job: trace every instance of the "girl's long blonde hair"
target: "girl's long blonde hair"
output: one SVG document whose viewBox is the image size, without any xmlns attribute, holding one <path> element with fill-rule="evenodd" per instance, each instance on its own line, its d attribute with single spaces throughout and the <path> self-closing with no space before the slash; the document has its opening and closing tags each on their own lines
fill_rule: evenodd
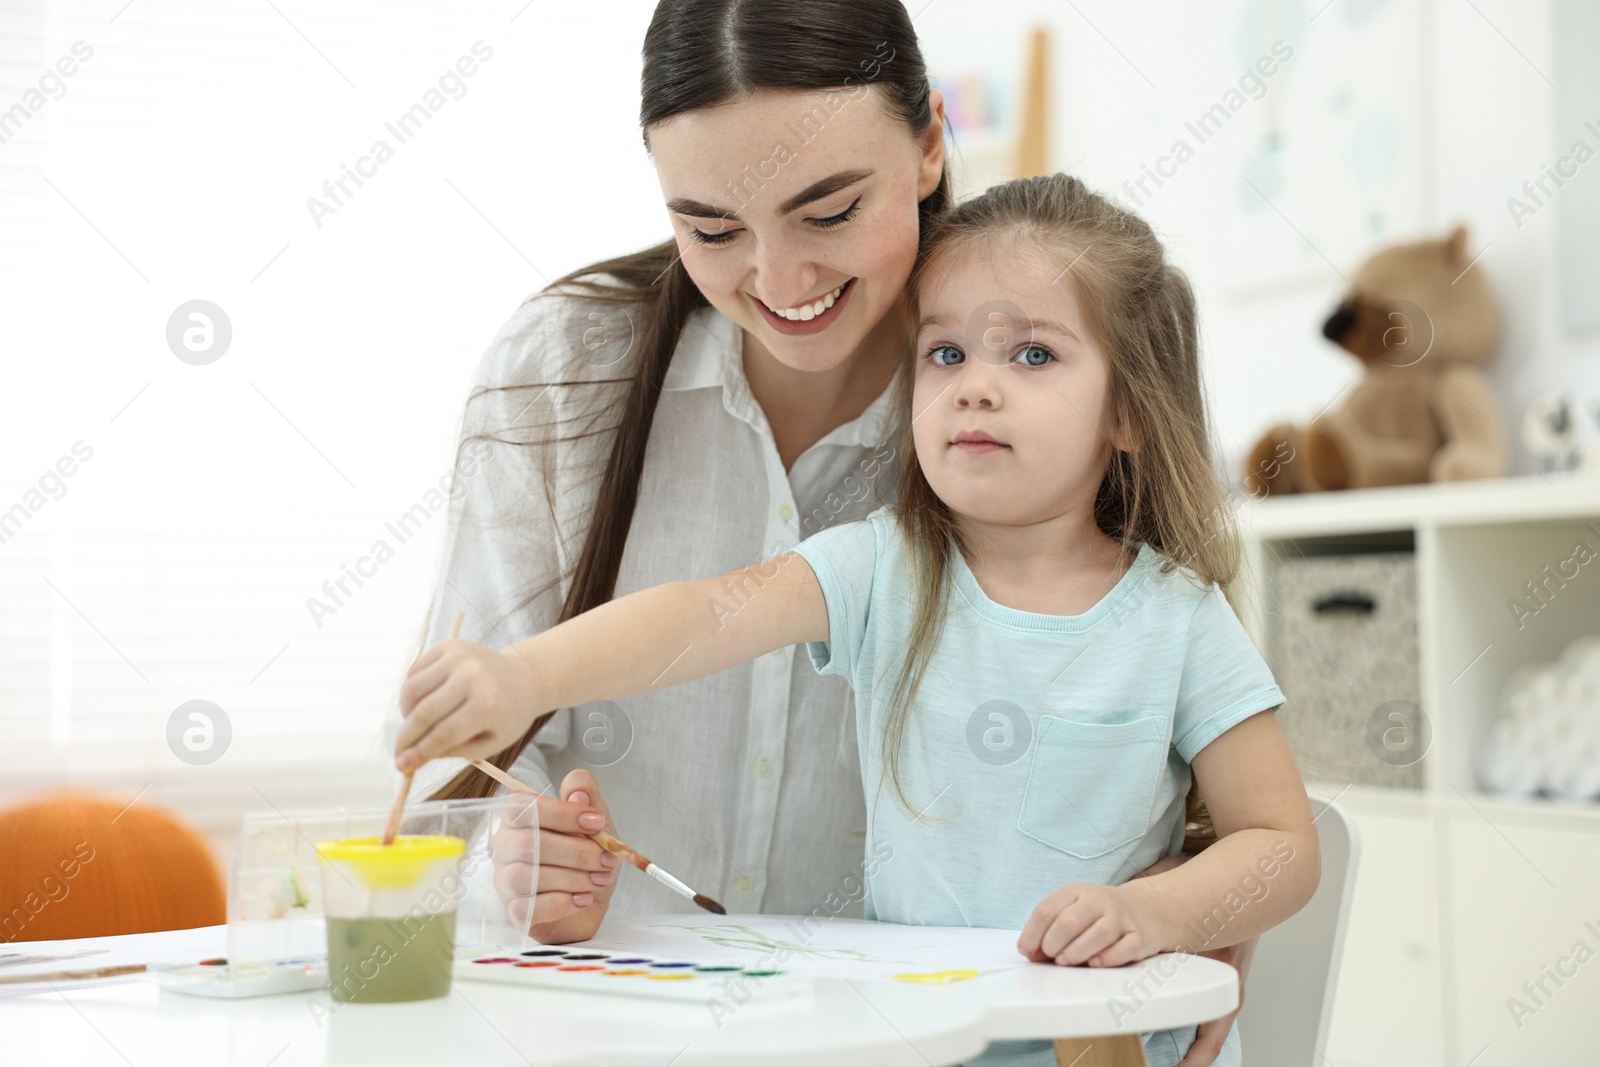
<svg viewBox="0 0 1600 1067">
<path fill-rule="evenodd" d="M 1163 556 L 1162 570 L 1184 567 L 1197 582 L 1226 589 L 1238 573 L 1240 550 L 1232 513 L 1212 461 L 1205 401 L 1199 371 L 1195 297 L 1185 275 L 1168 260 L 1159 239 L 1142 219 L 1089 189 L 1077 178 L 1055 174 L 1002 183 L 955 207 L 939 219 L 923 247 L 910 283 L 914 291 L 935 260 L 972 248 L 1038 251 L 1076 283 L 1089 329 L 1110 363 L 1110 404 L 1128 430 L 1131 451 L 1113 451 L 1093 507 L 1098 528 L 1121 545 L 1126 563 L 1142 541 Z M 883 739 L 883 766 L 899 803 L 915 814 L 901 787 L 899 756 L 907 719 L 941 632 L 949 591 L 953 552 L 971 553 L 950 510 L 934 493 L 917 462 L 902 463 L 895 514 L 906 545 L 915 600 L 910 638 L 892 694 Z M 899 391 L 900 456 L 915 455 L 911 428 L 914 373 L 902 374 Z M 1186 852 L 1215 839 L 1196 789 L 1188 797 Z"/>
</svg>

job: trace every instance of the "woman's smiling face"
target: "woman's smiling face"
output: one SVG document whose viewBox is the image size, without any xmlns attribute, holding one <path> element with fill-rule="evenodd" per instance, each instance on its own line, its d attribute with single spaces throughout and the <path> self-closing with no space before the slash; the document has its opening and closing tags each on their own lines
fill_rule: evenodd
<svg viewBox="0 0 1600 1067">
<path fill-rule="evenodd" d="M 891 111 L 876 88 L 812 92 L 761 90 L 730 103 L 680 114 L 651 126 L 647 135 L 685 269 L 709 302 L 785 365 L 800 370 L 823 371 L 844 363 L 901 298 L 918 246 L 918 203 L 936 188 L 943 170 L 942 103 L 937 89 L 929 97 L 935 119 L 921 138 Z"/>
</svg>

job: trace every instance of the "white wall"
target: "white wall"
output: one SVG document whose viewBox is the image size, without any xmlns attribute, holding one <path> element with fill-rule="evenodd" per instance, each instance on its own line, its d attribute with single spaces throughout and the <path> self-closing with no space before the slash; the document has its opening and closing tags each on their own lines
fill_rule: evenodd
<svg viewBox="0 0 1600 1067">
<path fill-rule="evenodd" d="M 0 509 L 7 508 L 80 438 L 96 455 L 0 554 L 5 660 L 0 695 L 8 789 L 81 779 L 173 800 L 226 833 L 231 807 L 215 792 L 245 769 L 312 761 L 363 769 L 349 789 L 366 797 L 383 763 L 377 728 L 416 643 L 444 524 L 436 520 L 343 612 L 319 629 L 304 605 L 446 469 L 460 408 L 482 348 L 523 296 L 564 271 L 667 235 L 660 194 L 637 130 L 638 49 L 652 4 L 375 3 L 97 3 L 15 0 L 6 6 L 0 108 L 9 107 L 80 38 L 96 53 L 0 152 Z M 1297 62 L 1347 62 L 1357 84 L 1415 85 L 1413 107 L 1428 123 L 1409 209 L 1428 231 L 1465 219 L 1501 296 L 1508 330 L 1494 374 L 1513 414 L 1537 391 L 1563 385 L 1600 395 L 1600 341 L 1566 337 L 1556 325 L 1553 264 L 1560 203 L 1515 229 L 1503 202 L 1555 155 L 1551 99 L 1550 0 L 1396 3 L 1362 0 L 1131 4 L 1102 0 L 912 0 L 928 59 L 937 74 L 984 66 L 1020 77 L 1022 33 L 1037 21 L 1055 30 L 1054 163 L 1113 191 L 1169 146 L 1178 120 L 1214 103 L 1270 29 L 1296 32 Z M 1294 73 L 1247 107 L 1145 209 L 1194 278 L 1203 301 L 1206 354 L 1224 451 L 1236 455 L 1271 418 L 1313 414 L 1356 370 L 1318 331 L 1341 288 L 1336 270 L 1285 226 L 1218 236 L 1218 198 L 1241 195 L 1225 164 L 1241 139 L 1306 84 Z M 316 226 L 305 204 L 480 39 L 495 51 L 452 100 L 339 210 Z M 240 718 L 230 759 L 202 773 L 167 752 L 162 726 L 180 701 L 214 699 Z M 207 368 L 179 363 L 162 336 L 173 308 L 199 296 L 222 304 L 235 324 L 234 348 Z M 1303 261 L 1277 285 L 1231 292 L 1216 265 L 1248 263 L 1252 243 Z M 1354 265 L 1363 235 L 1323 229 L 1314 204 L 1295 220 L 1343 271 Z M 1414 26 L 1363 55 L 1332 52 L 1349 26 L 1373 18 Z M 240 784 L 236 803 L 260 807 L 260 797 Z"/>
<path fill-rule="evenodd" d="M 604 5 L 348 0 L 339 4 L 141 1 L 132 5 L 16 0 L 0 10 L 0 109 L 10 109 L 81 39 L 94 52 L 0 149 L 0 510 L 10 509 L 80 439 L 94 454 L 0 549 L 0 793 L 75 782 L 173 804 L 220 836 L 231 834 L 242 809 L 384 800 L 379 728 L 417 645 L 445 523 L 439 514 L 334 616 L 317 626 L 306 606 L 449 469 L 462 405 L 487 342 L 527 294 L 582 262 L 662 239 L 668 228 L 637 128 L 638 47 L 650 9 L 644 2 Z M 306 202 L 387 134 L 384 125 L 420 99 L 479 41 L 494 51 L 450 100 L 333 214 L 314 221 Z M 170 753 L 164 727 L 178 704 L 197 697 L 217 702 L 233 721 L 231 748 L 213 766 L 189 767 Z M 230 350 L 207 367 L 182 364 L 166 346 L 168 315 L 195 297 L 220 304 L 234 325 Z"/>
<path fill-rule="evenodd" d="M 1600 398 L 1600 335 L 1568 337 L 1558 325 L 1555 238 L 1562 219 L 1559 199 L 1516 228 L 1504 202 L 1564 150 L 1580 131 L 1555 131 L 1551 13 L 1549 0 L 1358 2 L 1354 0 L 1238 0 L 1200 5 L 1026 0 L 1002 6 L 965 0 L 933 0 L 916 20 L 927 54 L 936 69 L 1020 63 L 1022 33 L 1036 23 L 1054 33 L 1053 163 L 1112 193 L 1166 151 L 1180 130 L 1175 117 L 1203 112 L 1236 80 L 1255 46 L 1239 38 L 1253 24 L 1267 40 L 1281 34 L 1296 50 L 1260 99 L 1245 105 L 1219 136 L 1220 152 L 1209 142 L 1140 210 L 1166 238 L 1203 298 L 1207 364 L 1223 450 L 1237 454 L 1277 417 L 1309 418 L 1357 371 L 1353 359 L 1321 338 L 1320 327 L 1344 286 L 1334 267 L 1348 275 L 1367 251 L 1387 241 L 1443 232 L 1457 221 L 1468 224 L 1474 253 L 1488 249 L 1477 265 L 1490 275 L 1503 307 L 1504 335 L 1492 372 L 1512 434 L 1530 397 L 1557 387 Z M 1237 257 L 1251 234 L 1219 235 L 1209 223 L 1220 201 L 1243 188 L 1227 165 L 1239 139 L 1253 135 L 1274 105 L 1285 104 L 1292 119 L 1315 112 L 1306 80 L 1294 71 L 1330 61 L 1329 49 L 1354 81 L 1411 91 L 1423 123 L 1414 207 L 1420 229 L 1395 229 L 1379 238 L 1319 231 L 1316 211 L 1284 212 L 1328 254 L 1331 266 L 1308 254 L 1309 269 L 1245 297 L 1228 291 L 1215 270 L 1218 259 Z M 1302 140 L 1338 136 L 1311 122 L 1289 126 L 1288 136 Z M 1385 31 L 1356 52 L 1348 35 L 1369 21 Z M 1300 240 L 1280 218 L 1286 239 Z M 1513 454 L 1514 472 L 1528 468 Z M 1577 180 L 1600 180 L 1585 170 Z"/>
</svg>

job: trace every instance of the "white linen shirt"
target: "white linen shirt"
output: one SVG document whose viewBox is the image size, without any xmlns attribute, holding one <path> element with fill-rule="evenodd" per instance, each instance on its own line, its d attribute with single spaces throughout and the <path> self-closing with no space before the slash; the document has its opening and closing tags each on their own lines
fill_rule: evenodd
<svg viewBox="0 0 1600 1067">
<path fill-rule="evenodd" d="M 519 779 L 544 790 L 578 766 L 592 770 L 622 839 L 733 912 L 862 915 L 865 808 L 858 764 L 853 692 L 845 678 L 820 676 L 793 645 L 708 677 L 619 701 L 559 710 L 510 770 Z M 898 463 L 892 425 L 894 380 L 859 417 L 831 431 L 783 469 L 771 429 L 743 371 L 742 330 L 709 306 L 692 313 L 672 357 L 649 437 L 640 493 L 616 587 L 616 597 L 665 582 L 713 576 L 772 557 L 818 530 L 865 515 L 894 497 Z M 461 637 L 499 649 L 543 631 L 555 621 L 584 541 L 613 436 L 609 431 L 557 447 L 553 456 L 523 445 L 499 444 L 457 491 L 427 638 L 428 647 L 446 637 L 457 610 L 467 613 Z M 637 351 L 598 369 L 578 343 L 586 323 L 618 325 L 620 312 L 581 298 L 543 294 L 522 305 L 491 342 L 479 369 L 480 386 L 631 376 Z M 573 418 L 574 400 L 565 389 L 499 392 L 469 407 L 462 433 L 527 426 L 529 419 Z M 694 904 L 635 871 L 621 868 L 611 913 L 696 911 Z M 439 759 L 419 771 L 413 795 L 424 797 L 463 765 Z M 560 585 L 519 610 L 518 601 L 559 572 Z M 554 460 L 550 478 L 538 475 L 539 460 Z"/>
</svg>

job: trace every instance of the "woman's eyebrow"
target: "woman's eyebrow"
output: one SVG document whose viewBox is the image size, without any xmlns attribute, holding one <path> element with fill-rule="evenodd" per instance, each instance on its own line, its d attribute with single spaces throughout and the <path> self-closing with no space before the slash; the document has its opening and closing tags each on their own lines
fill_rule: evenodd
<svg viewBox="0 0 1600 1067">
<path fill-rule="evenodd" d="M 783 202 L 779 207 L 779 214 L 788 214 L 800 208 L 860 182 L 875 174 L 873 170 L 854 170 L 840 172 L 819 180 Z M 669 211 L 695 218 L 709 218 L 736 221 L 740 218 L 733 210 L 686 198 L 673 198 L 665 204 Z"/>
<path fill-rule="evenodd" d="M 874 172 L 870 170 L 853 170 L 840 172 L 820 180 L 814 183 L 782 203 L 779 208 L 779 214 L 788 214 L 799 208 L 826 197 L 858 183 L 871 176 Z"/>
<path fill-rule="evenodd" d="M 667 209 L 675 213 L 697 218 L 711 218 L 737 221 L 738 217 L 731 209 L 721 208 L 690 199 L 682 198 L 674 198 L 666 202 Z"/>
</svg>

